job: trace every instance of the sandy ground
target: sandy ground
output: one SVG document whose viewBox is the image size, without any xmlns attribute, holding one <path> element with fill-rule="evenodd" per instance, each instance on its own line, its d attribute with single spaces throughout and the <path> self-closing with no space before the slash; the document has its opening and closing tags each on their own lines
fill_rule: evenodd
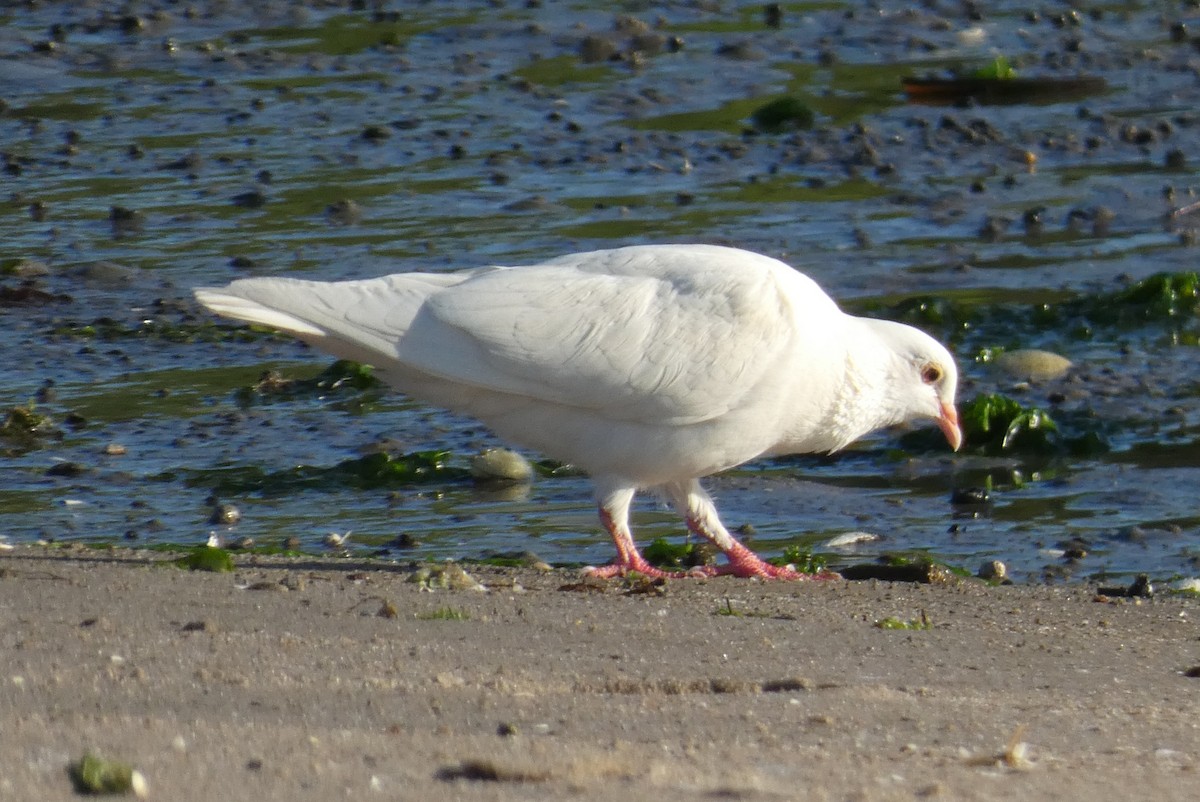
<svg viewBox="0 0 1200 802">
<path fill-rule="evenodd" d="M 72 799 L 67 765 L 89 751 L 130 762 L 145 775 L 152 800 L 358 799 L 862 799 L 1186 799 L 1200 793 L 1199 679 L 1186 676 L 1200 661 L 1196 599 L 1105 600 L 1087 588 L 923 586 L 868 582 L 765 583 L 731 578 L 673 581 L 657 589 L 615 580 L 592 588 L 571 571 L 471 567 L 488 591 L 421 588 L 407 568 L 338 560 L 284 560 L 243 556 L 232 575 L 179 570 L 162 554 L 20 547 L 0 556 L 0 662 L 0 799 Z M 874 625 L 880 619 L 920 620 L 923 613 L 930 628 L 890 631 Z"/>
</svg>

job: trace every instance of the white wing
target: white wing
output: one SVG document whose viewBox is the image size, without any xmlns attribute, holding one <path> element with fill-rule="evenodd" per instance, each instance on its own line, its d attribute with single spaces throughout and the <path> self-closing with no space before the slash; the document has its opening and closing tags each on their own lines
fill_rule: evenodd
<svg viewBox="0 0 1200 802">
<path fill-rule="evenodd" d="M 413 370 L 457 385 L 601 413 L 602 418 L 682 425 L 712 419 L 740 406 L 783 366 L 796 367 L 793 355 L 802 339 L 810 345 L 832 335 L 843 314 L 814 283 L 780 262 L 743 251 L 706 246 L 646 246 L 572 255 L 531 267 L 485 269 L 467 274 L 404 274 L 367 281 L 326 284 L 268 279 L 243 280 L 225 289 L 198 293 L 200 300 L 218 312 L 288 329 L 325 350 L 373 363 L 385 375 L 410 375 Z M 267 309 L 252 317 L 230 295 Z"/>
</svg>

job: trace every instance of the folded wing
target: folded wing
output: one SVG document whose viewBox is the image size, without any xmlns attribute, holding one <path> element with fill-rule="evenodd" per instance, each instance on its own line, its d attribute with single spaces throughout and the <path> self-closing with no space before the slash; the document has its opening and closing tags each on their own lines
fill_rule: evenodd
<svg viewBox="0 0 1200 802">
<path fill-rule="evenodd" d="M 713 419 L 736 407 L 782 367 L 795 364 L 786 354 L 814 332 L 830 333 L 841 313 L 819 288 L 779 262 L 740 251 L 699 246 L 689 249 L 644 247 L 575 255 L 540 265 L 518 268 L 488 268 L 465 273 L 396 275 L 365 281 L 326 283 L 279 279 L 246 279 L 217 290 L 197 290 L 197 299 L 217 313 L 287 330 L 325 350 L 372 364 L 402 390 L 421 395 L 411 379 L 415 371 L 463 387 L 601 413 L 604 418 L 678 425 Z M 804 319 L 797 324 L 796 307 L 804 307 Z"/>
</svg>

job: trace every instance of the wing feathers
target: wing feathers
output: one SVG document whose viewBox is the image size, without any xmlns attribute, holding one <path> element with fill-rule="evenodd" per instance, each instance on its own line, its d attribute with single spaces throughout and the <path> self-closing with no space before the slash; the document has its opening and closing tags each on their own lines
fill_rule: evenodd
<svg viewBox="0 0 1200 802">
<path fill-rule="evenodd" d="M 197 299 L 219 314 L 282 328 L 337 354 L 364 352 L 386 378 L 391 374 L 400 390 L 419 391 L 404 379 L 417 373 L 466 387 L 599 412 L 604 418 L 678 424 L 710 420 L 738 407 L 770 374 L 793 364 L 787 357 L 801 337 L 832 336 L 841 313 L 816 285 L 780 262 L 743 251 L 705 246 L 648 246 L 572 255 L 527 268 L 492 268 L 452 274 L 402 274 L 364 281 L 325 283 L 272 278 L 239 280 L 225 288 L 197 290 Z M 795 301 L 803 300 L 807 318 L 797 318 Z M 454 406 L 446 397 L 433 401 Z"/>
</svg>

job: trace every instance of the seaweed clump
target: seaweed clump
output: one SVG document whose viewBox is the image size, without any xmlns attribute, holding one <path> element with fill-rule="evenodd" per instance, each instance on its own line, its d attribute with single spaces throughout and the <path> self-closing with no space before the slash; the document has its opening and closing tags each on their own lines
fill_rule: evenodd
<svg viewBox="0 0 1200 802">
<path fill-rule="evenodd" d="M 270 399 L 288 400 L 303 397 L 322 396 L 330 393 L 348 390 L 363 392 L 383 389 L 383 383 L 374 373 L 370 366 L 349 360 L 337 360 L 312 379 L 293 379 L 285 377 L 277 371 L 264 371 L 257 383 L 238 389 L 235 395 L 237 402 L 244 407 Z"/>
<path fill-rule="evenodd" d="M 52 439 L 57 440 L 62 438 L 62 433 L 54 424 L 49 416 L 37 412 L 34 404 L 31 402 L 24 405 L 15 405 L 6 412 L 0 426 L 0 440 L 7 446 L 6 451 L 19 453 L 36 449 L 42 447 L 47 440 Z"/>
</svg>

